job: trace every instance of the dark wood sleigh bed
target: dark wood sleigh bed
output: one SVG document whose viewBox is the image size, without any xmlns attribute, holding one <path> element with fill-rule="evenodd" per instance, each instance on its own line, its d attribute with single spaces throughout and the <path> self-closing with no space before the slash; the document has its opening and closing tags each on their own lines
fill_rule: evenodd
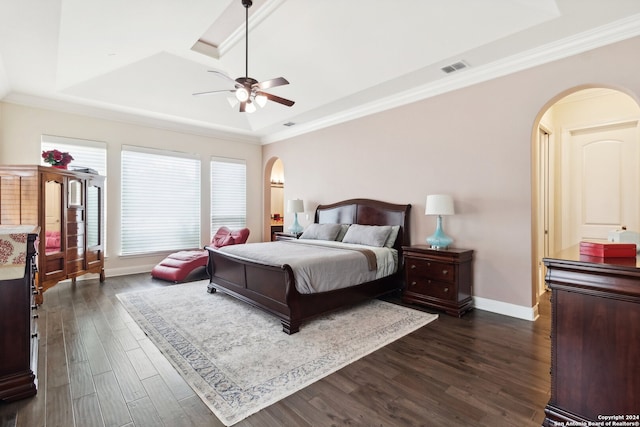
<svg viewBox="0 0 640 427">
<path fill-rule="evenodd" d="M 320 293 L 302 294 L 296 288 L 293 270 L 288 264 L 277 266 L 252 261 L 224 253 L 214 248 L 208 247 L 209 259 L 207 269 L 210 279 L 207 292 L 213 293 L 219 290 L 274 315 L 281 320 L 284 332 L 291 334 L 298 332 L 302 323 L 321 314 L 366 300 L 378 297 L 401 289 L 403 281 L 403 268 L 402 245 L 410 245 L 409 223 L 410 205 L 393 204 L 369 199 L 352 199 L 330 204 L 317 206 L 314 222 L 321 224 L 327 223 L 373 225 L 398 225 L 400 229 L 393 247 L 398 251 L 398 268 L 396 274 L 354 286 Z"/>
</svg>

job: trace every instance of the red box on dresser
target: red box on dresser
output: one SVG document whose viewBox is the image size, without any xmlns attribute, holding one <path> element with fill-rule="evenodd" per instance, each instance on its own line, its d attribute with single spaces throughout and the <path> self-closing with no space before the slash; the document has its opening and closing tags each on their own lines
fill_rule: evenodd
<svg viewBox="0 0 640 427">
<path fill-rule="evenodd" d="M 632 243 L 617 243 L 607 242 L 585 241 L 580 241 L 580 254 L 598 257 L 631 257 L 635 258 L 637 256 L 636 249 L 636 244 Z"/>
</svg>

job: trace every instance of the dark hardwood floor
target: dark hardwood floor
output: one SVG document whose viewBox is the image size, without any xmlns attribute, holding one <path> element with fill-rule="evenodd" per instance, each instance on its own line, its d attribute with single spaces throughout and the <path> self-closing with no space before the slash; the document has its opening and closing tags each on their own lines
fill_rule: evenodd
<svg viewBox="0 0 640 427">
<path fill-rule="evenodd" d="M 541 426 L 550 390 L 550 305 L 547 297 L 540 306 L 540 320 L 529 322 L 475 309 L 460 319 L 441 314 L 437 320 L 240 422 L 237 426 L 492 426 Z M 95 280 L 61 283 L 46 292 L 39 310 L 39 390 L 35 397 L 0 405 L 0 427 L 183 426 L 223 426 L 132 320 L 116 298 L 116 294 L 133 290 L 180 286 L 154 280 L 144 274 L 109 278 L 102 284 Z"/>
</svg>

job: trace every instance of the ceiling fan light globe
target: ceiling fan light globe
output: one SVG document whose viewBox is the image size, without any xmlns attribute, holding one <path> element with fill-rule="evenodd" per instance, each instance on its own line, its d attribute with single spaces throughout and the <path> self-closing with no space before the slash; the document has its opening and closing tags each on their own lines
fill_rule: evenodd
<svg viewBox="0 0 640 427">
<path fill-rule="evenodd" d="M 242 87 L 236 90 L 235 94 L 238 101 L 243 102 L 247 101 L 249 98 L 249 92 L 243 87 Z"/>
<path fill-rule="evenodd" d="M 231 107 L 231 108 L 235 108 L 238 104 L 239 103 L 238 99 L 234 96 L 228 96 L 227 99 Z"/>
<path fill-rule="evenodd" d="M 264 107 L 266 105 L 267 101 L 268 100 L 266 96 L 259 94 L 255 96 L 255 101 L 260 107 Z"/>
<path fill-rule="evenodd" d="M 248 101 L 245 107 L 245 111 L 248 113 L 252 113 L 256 111 L 256 107 L 254 103 Z"/>
</svg>

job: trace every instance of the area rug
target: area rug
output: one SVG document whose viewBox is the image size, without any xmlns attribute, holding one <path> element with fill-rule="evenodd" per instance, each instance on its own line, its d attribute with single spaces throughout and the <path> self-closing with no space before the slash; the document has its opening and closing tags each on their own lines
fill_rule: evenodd
<svg viewBox="0 0 640 427">
<path fill-rule="evenodd" d="M 206 292 L 206 280 L 159 289 L 119 294 L 118 299 L 154 343 L 167 357 L 204 402 L 225 425 L 231 425 L 415 330 L 436 319 L 435 315 L 378 300 L 374 300 L 320 317 L 302 324 L 299 332 L 292 335 L 285 334 L 278 319 L 220 292 L 211 295 Z"/>
</svg>

